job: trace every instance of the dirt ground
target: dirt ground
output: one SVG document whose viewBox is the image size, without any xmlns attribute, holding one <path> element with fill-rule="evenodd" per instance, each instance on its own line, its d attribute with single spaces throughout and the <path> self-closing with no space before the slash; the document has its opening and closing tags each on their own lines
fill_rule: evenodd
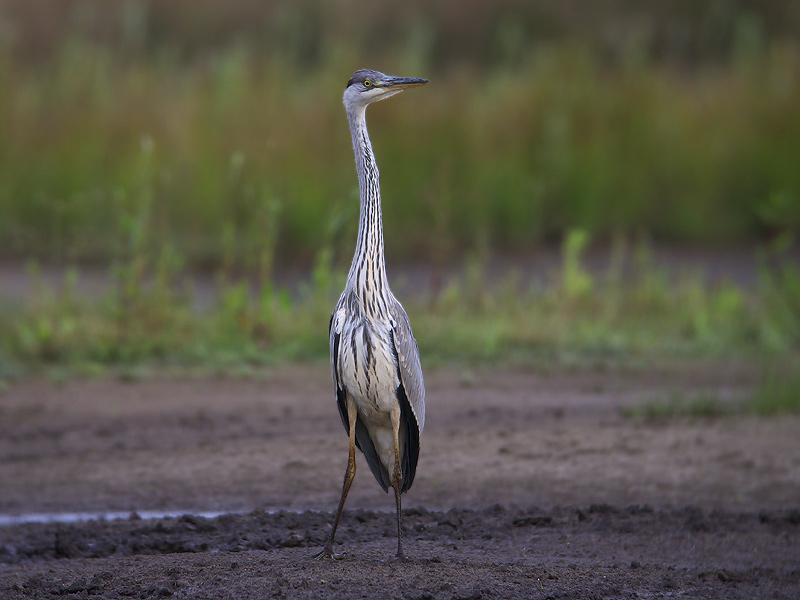
<svg viewBox="0 0 800 600">
<path fill-rule="evenodd" d="M 337 541 L 346 558 L 334 562 L 310 560 L 328 533 L 346 461 L 346 438 L 337 413 L 325 365 L 276 369 L 250 380 L 201 377 L 127 382 L 110 379 L 56 383 L 38 380 L 17 383 L 0 395 L 0 517 L 111 511 L 235 511 L 217 518 L 185 517 L 63 523 L 20 523 L 0 527 L 0 598 L 263 598 L 267 597 L 538 598 L 648 598 L 653 597 L 800 598 L 800 417 L 729 417 L 710 420 L 649 423 L 623 416 L 620 409 L 675 391 L 708 391 L 734 401 L 755 379 L 744 365 L 693 365 L 634 372 L 538 372 L 444 369 L 428 374 L 428 414 L 417 478 L 405 501 L 406 563 L 394 561 L 393 500 L 379 489 L 362 459 Z"/>
</svg>

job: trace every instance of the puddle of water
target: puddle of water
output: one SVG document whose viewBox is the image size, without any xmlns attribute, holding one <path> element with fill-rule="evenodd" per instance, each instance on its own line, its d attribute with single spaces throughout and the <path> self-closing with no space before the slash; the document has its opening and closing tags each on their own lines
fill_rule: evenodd
<svg viewBox="0 0 800 600">
<path fill-rule="evenodd" d="M 92 521 L 109 521 L 134 519 L 153 520 L 168 518 L 178 518 L 185 515 L 202 518 L 213 519 L 225 515 L 243 515 L 252 511 L 234 510 L 220 511 L 167 510 L 144 510 L 140 511 L 102 511 L 46 513 L 0 514 L 0 527 L 29 524 L 78 523 Z M 301 509 L 295 508 L 273 508 L 269 509 L 255 509 L 270 514 L 276 514 L 280 512 L 301 513 L 320 509 L 310 508 Z M 394 514 L 394 509 L 373 509 L 373 512 Z M 444 509 L 437 508 L 428 510 L 437 512 Z"/>
<path fill-rule="evenodd" d="M 185 510 L 161 511 L 146 510 L 144 511 L 109 511 L 62 513 L 31 513 L 15 515 L 0 514 L 0 527 L 26 524 L 75 523 L 98 520 L 112 521 L 117 520 L 125 520 L 137 517 L 144 520 L 152 520 L 166 518 L 175 518 L 185 515 L 212 519 L 227 514 L 242 514 L 241 512 L 221 511 L 189 511 Z"/>
</svg>

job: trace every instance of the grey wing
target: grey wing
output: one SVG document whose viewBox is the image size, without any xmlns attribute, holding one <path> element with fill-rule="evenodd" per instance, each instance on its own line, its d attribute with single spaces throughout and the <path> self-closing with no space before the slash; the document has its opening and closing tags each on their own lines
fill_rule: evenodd
<svg viewBox="0 0 800 600">
<path fill-rule="evenodd" d="M 419 430 L 423 431 L 425 420 L 425 388 L 418 347 L 411 328 L 407 314 L 401 304 L 395 300 L 390 310 L 394 323 L 393 331 L 395 350 L 397 354 L 399 375 Z"/>
<path fill-rule="evenodd" d="M 394 325 L 392 331 L 392 337 L 400 382 L 396 392 L 401 409 L 401 418 L 404 424 L 404 438 L 402 463 L 403 481 L 402 492 L 408 491 L 413 482 L 418 460 L 420 444 L 419 437 L 424 427 L 425 415 L 425 389 L 418 348 L 406 312 L 396 299 L 391 309 Z"/>
</svg>

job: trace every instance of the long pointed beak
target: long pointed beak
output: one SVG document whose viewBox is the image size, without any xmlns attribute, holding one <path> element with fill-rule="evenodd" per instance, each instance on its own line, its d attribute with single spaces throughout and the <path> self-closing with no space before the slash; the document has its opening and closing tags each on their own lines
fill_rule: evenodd
<svg viewBox="0 0 800 600">
<path fill-rule="evenodd" d="M 396 89 L 400 90 L 403 89 L 420 86 L 428 83 L 428 79 L 413 77 L 403 77 L 389 76 L 381 82 L 381 87 Z"/>
</svg>

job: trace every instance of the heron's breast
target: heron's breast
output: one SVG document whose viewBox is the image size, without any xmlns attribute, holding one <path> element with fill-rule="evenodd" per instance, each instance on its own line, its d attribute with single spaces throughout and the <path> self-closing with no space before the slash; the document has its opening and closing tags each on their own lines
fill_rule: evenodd
<svg viewBox="0 0 800 600">
<path fill-rule="evenodd" d="M 360 412 L 365 419 L 383 423 L 397 401 L 396 392 L 399 383 L 393 349 L 388 328 L 377 326 L 365 321 L 350 327 L 344 328 L 339 345 L 339 356 L 341 368 L 341 379 L 348 392 L 356 402 Z"/>
</svg>

